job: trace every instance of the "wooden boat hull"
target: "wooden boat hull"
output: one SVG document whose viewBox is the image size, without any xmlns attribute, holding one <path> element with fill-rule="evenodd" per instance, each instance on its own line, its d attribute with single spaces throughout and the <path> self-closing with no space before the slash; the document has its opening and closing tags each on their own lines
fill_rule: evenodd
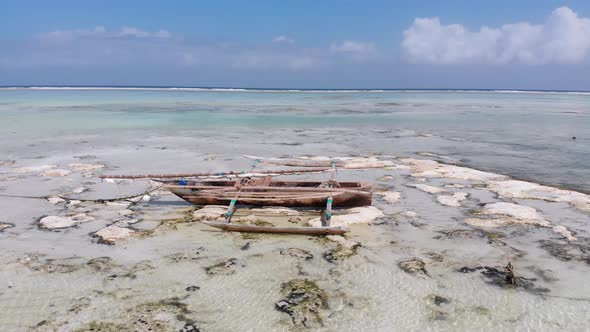
<svg viewBox="0 0 590 332">
<path fill-rule="evenodd" d="M 338 227 L 284 227 L 262 226 L 248 225 L 217 222 L 203 222 L 203 223 L 213 227 L 227 231 L 247 232 L 264 233 L 287 234 L 319 235 L 340 235 L 344 234 L 348 231 L 346 228 Z"/>
<path fill-rule="evenodd" d="M 291 182 L 273 181 L 267 186 L 243 186 L 239 193 L 232 181 L 192 181 L 183 186 L 176 183 L 166 185 L 167 189 L 181 198 L 196 205 L 228 205 L 237 196 L 237 203 L 241 205 L 264 206 L 274 206 L 320 208 L 325 208 L 327 199 L 332 196 L 334 207 L 339 208 L 357 207 L 371 205 L 372 199 L 372 184 L 364 182 L 340 182 L 341 188 L 319 188 L 320 182 L 304 181 L 295 181 Z"/>
</svg>

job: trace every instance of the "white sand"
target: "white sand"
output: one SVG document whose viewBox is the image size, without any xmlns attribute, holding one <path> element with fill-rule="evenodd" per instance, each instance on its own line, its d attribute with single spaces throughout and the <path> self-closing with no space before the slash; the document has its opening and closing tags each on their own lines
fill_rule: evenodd
<svg viewBox="0 0 590 332">
<path fill-rule="evenodd" d="M 401 193 L 394 191 L 386 191 L 382 192 L 374 192 L 374 195 L 377 195 L 382 196 L 383 200 L 389 203 L 394 204 L 398 202 L 401 198 Z"/>
<path fill-rule="evenodd" d="M 370 223 L 375 221 L 376 219 L 384 216 L 383 212 L 375 207 L 371 206 L 363 207 L 352 208 L 341 212 L 344 214 L 333 215 L 331 221 L 331 226 L 344 227 L 348 226 L 352 224 L 363 223 Z M 321 221 L 319 217 L 309 220 L 310 225 L 317 227 L 321 227 Z"/>
</svg>

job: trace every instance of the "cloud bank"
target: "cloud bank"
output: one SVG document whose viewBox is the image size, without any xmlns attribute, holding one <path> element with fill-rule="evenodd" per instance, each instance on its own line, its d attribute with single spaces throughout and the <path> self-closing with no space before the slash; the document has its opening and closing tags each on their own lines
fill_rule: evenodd
<svg viewBox="0 0 590 332">
<path fill-rule="evenodd" d="M 348 40 L 343 41 L 331 43 L 330 50 L 332 54 L 338 54 L 347 55 L 355 59 L 360 60 L 365 60 L 374 56 L 377 54 L 377 51 L 374 43 L 368 42 L 364 42 Z"/>
<path fill-rule="evenodd" d="M 483 26 L 479 31 L 471 31 L 461 24 L 442 25 L 439 18 L 417 18 L 409 28 L 403 32 L 402 50 L 406 61 L 414 63 L 443 64 L 505 64 L 514 63 L 530 65 L 551 64 L 573 64 L 582 62 L 590 57 L 590 19 L 580 17 L 568 7 L 561 7 L 554 10 L 544 24 L 537 25 L 526 22 L 507 24 L 497 28 Z"/>
<path fill-rule="evenodd" d="M 85 69 L 107 70 L 153 68 L 180 70 L 206 68 L 235 69 L 257 71 L 275 71 L 298 72 L 324 67 L 335 66 L 348 60 L 367 59 L 375 53 L 375 44 L 355 41 L 346 41 L 313 48 L 296 45 L 293 39 L 285 35 L 279 35 L 266 43 L 242 43 L 192 39 L 188 37 L 174 35 L 166 30 L 147 31 L 133 26 L 125 26 L 119 29 L 108 29 L 102 26 L 89 29 L 57 30 L 39 34 L 28 40 L 22 40 L 0 50 L 0 69 L 8 67 L 12 70 L 31 69 L 35 70 L 60 68 L 68 70 Z"/>
</svg>

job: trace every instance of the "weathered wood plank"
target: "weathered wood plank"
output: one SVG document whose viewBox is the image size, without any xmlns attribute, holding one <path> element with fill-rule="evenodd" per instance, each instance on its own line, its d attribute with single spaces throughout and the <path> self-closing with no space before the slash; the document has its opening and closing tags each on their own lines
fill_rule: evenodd
<svg viewBox="0 0 590 332">
<path fill-rule="evenodd" d="M 346 233 L 348 229 L 340 227 L 282 227 L 246 225 L 240 224 L 235 224 L 216 222 L 209 222 L 203 221 L 203 223 L 213 227 L 227 231 L 246 232 L 266 233 L 287 234 L 319 235 L 341 235 Z"/>
</svg>

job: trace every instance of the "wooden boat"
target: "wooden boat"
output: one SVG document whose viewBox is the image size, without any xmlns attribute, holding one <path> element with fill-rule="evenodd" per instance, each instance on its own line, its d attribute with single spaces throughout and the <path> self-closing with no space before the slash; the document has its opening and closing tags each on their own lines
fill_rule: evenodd
<svg viewBox="0 0 590 332">
<path fill-rule="evenodd" d="M 331 181 L 282 181 L 272 180 L 271 174 L 275 175 L 333 171 L 335 167 L 309 169 L 264 171 L 250 175 L 244 172 L 233 171 L 209 173 L 167 174 L 128 175 L 110 175 L 100 176 L 104 179 L 150 179 L 162 183 L 164 187 L 177 196 L 196 205 L 227 205 L 228 209 L 225 215 L 225 222 L 203 222 L 207 225 L 228 231 L 320 235 L 343 234 L 349 230 L 342 227 L 335 227 L 330 225 L 333 205 L 338 208 L 347 208 L 371 205 L 373 185 L 367 182 L 336 182 L 334 174 Z M 318 208 L 322 210 L 322 227 L 294 227 L 262 226 L 231 223 L 231 219 L 236 209 L 236 204 L 251 206 L 277 206 L 307 208 Z M 208 180 L 202 179 L 186 180 L 186 178 L 205 177 L 234 176 L 237 180 Z M 374 165 L 357 169 L 376 168 Z"/>
<path fill-rule="evenodd" d="M 332 197 L 332 204 L 336 207 L 345 208 L 371 205 L 372 197 L 371 190 L 373 185 L 367 182 L 338 182 L 338 187 L 322 187 L 326 182 L 312 181 L 272 181 L 264 185 L 236 186 L 236 181 L 218 180 L 179 180 L 166 183 L 165 187 L 174 194 L 183 199 L 196 205 L 229 205 L 234 198 L 240 205 L 298 207 L 311 208 L 324 208 L 328 198 Z"/>
</svg>

